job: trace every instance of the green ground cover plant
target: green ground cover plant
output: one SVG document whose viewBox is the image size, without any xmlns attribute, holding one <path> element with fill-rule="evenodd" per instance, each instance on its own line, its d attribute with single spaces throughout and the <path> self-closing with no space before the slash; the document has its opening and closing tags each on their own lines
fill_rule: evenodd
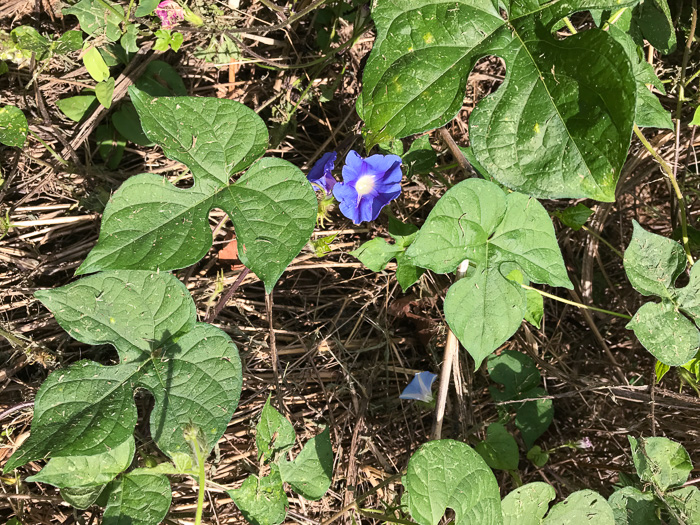
<svg viewBox="0 0 700 525">
<path fill-rule="evenodd" d="M 128 144 L 161 149 L 165 157 L 182 165 L 191 183 L 188 187 L 155 173 L 133 174 L 121 182 L 102 210 L 99 238 L 76 268 L 71 283 L 36 291 L 34 296 L 73 339 L 86 345 L 114 347 L 118 360 L 82 359 L 52 371 L 35 394 L 30 434 L 3 464 L 3 477 L 54 486 L 76 510 L 101 506 L 103 524 L 152 525 L 168 520 L 173 479 L 194 478 L 197 492 L 193 523 L 203 524 L 206 488 L 224 491 L 250 524 L 277 525 L 289 518 L 290 499 L 317 501 L 325 498 L 334 481 L 333 421 L 323 421 L 302 444 L 286 414 L 273 322 L 273 291 L 285 272 L 310 242 L 319 258 L 330 251 L 336 235 L 314 240 L 314 231 L 334 211 L 358 226 L 386 218 L 388 237 L 373 237 L 350 253 L 374 273 L 394 266 L 396 283 L 406 293 L 426 278 L 444 279 L 440 300 L 446 333 L 435 400 L 429 383 L 421 383 L 413 410 L 435 411 L 433 427 L 394 477 L 377 484 L 374 493 L 392 482 L 403 486 L 377 510 L 360 507 L 367 495 L 347 493 L 342 508 L 323 519 L 326 525 L 353 512 L 364 520 L 435 525 L 446 519 L 459 524 L 700 524 L 700 495 L 690 475 L 694 465 L 684 446 L 669 439 L 626 431 L 634 473 L 621 477 L 607 500 L 597 489 L 572 490 L 551 507 L 558 494 L 549 481 L 522 482 L 519 466 L 541 469 L 560 451 L 590 449 L 590 439 L 550 447 L 538 442 L 554 421 L 554 406 L 540 362 L 506 345 L 519 332 L 543 327 L 546 299 L 626 321 L 629 333 L 654 357 L 656 381 L 672 369 L 697 392 L 700 375 L 700 279 L 691 242 L 692 226 L 682 180 L 639 129 L 681 129 L 681 108 L 697 103 L 684 95 L 684 72 L 674 116 L 651 90 L 666 91 L 644 54 L 645 44 L 664 54 L 675 50 L 676 23 L 665 0 L 504 0 L 376 0 L 369 14 L 376 30 L 355 106 L 362 123 L 359 143 L 324 151 L 317 164 L 302 168 L 270 152 L 270 121 L 240 101 L 190 95 L 178 73 L 165 62 L 152 61 L 121 95 L 129 98 L 113 108 L 118 82 L 112 74 L 147 48 L 178 53 L 184 41 L 182 30 L 207 25 L 189 6 L 176 2 L 82 0 L 62 10 L 82 29 L 48 37 L 29 26 L 18 26 L 0 41 L 0 59 L 35 65 L 32 83 L 55 55 L 77 53 L 95 85 L 55 104 L 67 118 L 79 124 L 99 110 L 112 116 L 94 132 L 97 151 L 110 169 L 118 168 Z M 225 330 L 198 319 L 195 301 L 177 271 L 190 269 L 211 252 L 215 237 L 208 218 L 214 209 L 223 211 L 233 225 L 242 272 L 231 294 L 250 272 L 262 282 L 272 366 L 270 390 L 254 429 L 255 449 L 246 479 L 236 487 L 217 484 L 206 474 L 241 400 L 245 372 L 237 346 Z M 628 282 L 647 301 L 631 315 L 560 297 L 575 286 L 556 233 L 554 218 L 572 230 L 585 229 L 592 210 L 580 202 L 551 213 L 539 199 L 578 199 L 613 203 L 635 135 L 660 166 L 674 203 L 680 242 L 654 233 L 636 220 L 622 259 Z M 464 173 L 427 207 L 423 220 L 397 219 L 392 212 L 405 196 L 405 178 L 432 172 L 436 156 L 425 134 L 459 118 L 470 73 L 479 60 L 495 56 L 505 61 L 502 85 L 477 102 L 468 118 L 469 147 L 451 149 Z M 448 394 L 462 348 L 467 352 L 469 375 L 484 370 L 498 419 L 475 427 L 459 439 L 441 439 Z M 9 104 L 0 108 L 0 144 L 21 149 L 32 133 L 23 110 Z M 286 18 L 308 15 L 325 3 L 317 0 Z M 22 467 L 45 460 L 42 470 L 23 478 Z M 341 19 L 349 10 L 337 8 L 315 22 Z M 146 391 L 153 402 L 146 414 L 135 400 Z M 503 471 L 516 488 L 505 492 L 495 471 Z M 353 3 L 355 23 L 367 21 L 366 9 Z M 688 46 L 692 45 L 697 15 L 694 4 Z M 277 130 L 288 131 L 297 104 Z M 335 25 L 322 39 L 326 52 L 334 36 Z M 229 38 L 209 53 L 231 51 Z M 406 152 L 401 140 L 421 133 Z M 2 221 L 4 235 L 14 227 L 9 218 Z"/>
</svg>

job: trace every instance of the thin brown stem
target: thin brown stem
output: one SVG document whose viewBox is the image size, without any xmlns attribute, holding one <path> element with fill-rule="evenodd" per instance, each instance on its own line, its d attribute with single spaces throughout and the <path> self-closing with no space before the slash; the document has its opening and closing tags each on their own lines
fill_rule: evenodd
<svg viewBox="0 0 700 525">
<path fill-rule="evenodd" d="M 459 342 L 452 330 L 448 329 L 447 339 L 444 354 L 439 383 L 433 427 L 431 433 L 431 439 L 436 440 L 440 440 L 444 417 L 446 402 L 453 366 L 453 362 L 458 353 L 459 346 Z M 465 276 L 469 266 L 469 261 L 465 259 L 459 266 L 456 273 L 456 282 Z"/>
</svg>

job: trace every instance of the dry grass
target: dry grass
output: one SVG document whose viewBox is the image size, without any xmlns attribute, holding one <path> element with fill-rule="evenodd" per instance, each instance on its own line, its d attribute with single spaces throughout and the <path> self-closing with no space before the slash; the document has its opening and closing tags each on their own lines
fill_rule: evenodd
<svg viewBox="0 0 700 525">
<path fill-rule="evenodd" d="M 438 370 L 446 331 L 440 304 L 448 283 L 446 277 L 427 275 L 405 295 L 398 288 L 391 269 L 373 274 L 347 254 L 362 241 L 384 233 L 384 221 L 355 228 L 336 212 L 317 236 L 338 233 L 332 252 L 320 259 L 307 247 L 291 265 L 274 292 L 273 322 L 280 361 L 280 385 L 273 383 L 263 285 L 250 275 L 212 323 L 226 331 L 238 345 L 244 364 L 244 385 L 240 405 L 210 464 L 210 477 L 217 483 L 236 486 L 256 468 L 253 429 L 267 396 L 278 388 L 287 414 L 303 442 L 328 423 L 335 452 L 334 482 L 327 496 L 319 503 L 290 498 L 289 522 L 316 523 L 327 519 L 357 497 L 404 468 L 409 455 L 428 438 L 432 415 L 397 397 L 416 370 Z M 160 149 L 129 147 L 118 170 L 108 172 L 97 156 L 91 131 L 106 115 L 98 111 L 79 127 L 66 119 L 55 106 L 56 100 L 75 94 L 91 80 L 75 56 L 54 60 L 31 84 L 32 69 L 14 69 L 0 78 L 0 104 L 16 104 L 28 115 L 31 130 L 70 164 L 67 169 L 33 136 L 22 152 L 0 148 L 0 166 L 6 182 L 0 189 L 0 212 L 15 224 L 0 241 L 0 328 L 9 338 L 0 337 L 0 409 L 19 408 L 3 416 L 2 427 L 9 430 L 0 447 L 0 465 L 28 435 L 31 421 L 30 403 L 49 372 L 83 357 L 108 362 L 116 357 L 112 348 L 89 347 L 71 339 L 32 295 L 35 290 L 65 285 L 98 238 L 100 205 L 129 175 L 149 171 L 174 179 L 184 167 L 164 157 Z M 627 435 L 663 435 L 681 442 L 700 466 L 698 419 L 700 401 L 670 373 L 659 386 L 652 383 L 654 361 L 617 318 L 587 314 L 558 302 L 546 301 L 546 320 L 541 331 L 525 325 L 505 347 L 524 351 L 538 363 L 555 408 L 555 423 L 539 441 L 544 449 L 589 437 L 595 446 L 587 450 L 558 449 L 544 468 L 536 468 L 522 456 L 520 474 L 524 482 L 544 480 L 553 484 L 561 497 L 586 486 L 608 495 L 620 472 L 631 472 Z M 254 61 L 215 67 L 193 57 L 194 49 L 208 42 L 208 35 L 189 31 L 182 51 L 158 56 L 177 67 L 191 95 L 237 99 L 260 113 L 277 137 L 269 152 L 305 168 L 327 150 L 360 147 L 359 120 L 353 110 L 364 60 L 371 47 L 372 33 L 368 31 L 353 48 L 334 56 L 323 69 L 295 67 L 319 57 L 309 16 L 270 33 L 236 33 L 245 45 L 243 54 Z M 615 204 L 597 204 L 591 227 L 621 252 L 630 240 L 633 218 L 660 235 L 671 235 L 671 193 L 654 161 L 634 143 Z M 621 259 L 585 231 L 574 232 L 557 224 L 560 243 L 577 292 L 571 298 L 632 314 L 643 300 L 626 281 Z M 49 485 L 3 483 L 0 495 L 0 517 L 20 516 L 24 524 L 99 523 L 99 511 L 74 512 Z M 497 407 L 488 393 L 489 378 L 462 354 L 459 364 L 465 385 L 466 420 L 451 392 L 443 436 L 474 442 L 497 417 Z M 242 268 L 216 258 L 232 229 L 223 212 L 211 213 L 215 245 L 202 261 L 176 273 L 190 290 L 203 320 L 221 297 L 214 291 L 220 271 L 227 290 L 239 276 Z M 54 1 L 7 0 L 0 8 L 0 29 L 28 23 L 48 33 L 73 28 L 75 18 L 61 19 Z M 446 186 L 464 177 L 459 169 L 443 170 L 441 180 L 416 177 L 405 184 L 405 196 L 392 207 L 398 217 L 420 223 Z M 497 59 L 482 60 L 471 77 L 461 117 L 446 127 L 457 143 L 467 144 L 466 121 L 475 101 L 498 87 L 504 68 Z M 226 8 L 216 24 L 247 28 L 279 23 L 275 13 L 257 2 L 242 2 L 239 11 Z M 658 150 L 670 161 L 679 150 L 681 166 L 695 165 L 698 142 L 687 127 L 677 142 L 670 132 L 650 133 Z M 191 480 L 174 478 L 170 523 L 192 522 L 197 493 Z M 241 523 L 243 519 L 224 491 L 210 490 L 205 511 L 207 523 Z M 392 482 L 362 504 L 368 506 L 399 501 L 400 487 Z M 431 139 L 443 166 L 453 162 L 449 148 L 432 132 Z M 689 198 L 691 223 L 697 224 L 700 209 L 696 192 Z M 138 438 L 148 453 L 159 454 L 141 425 Z M 496 472 L 504 494 L 515 487 L 509 475 Z M 685 179 L 686 188 L 698 190 L 700 177 L 692 170 Z M 137 70 L 156 55 L 150 51 L 140 54 L 131 70 Z M 346 21 L 339 25 L 340 43 L 349 39 L 352 27 Z M 337 84 L 332 100 L 321 102 L 321 88 Z M 17 472 L 23 477 L 39 470 L 42 464 L 34 461 Z M 117 80 L 122 97 L 130 80 L 129 71 Z M 138 394 L 137 405 L 145 408 L 150 400 Z M 548 202 L 548 209 L 564 207 L 562 202 Z"/>
</svg>

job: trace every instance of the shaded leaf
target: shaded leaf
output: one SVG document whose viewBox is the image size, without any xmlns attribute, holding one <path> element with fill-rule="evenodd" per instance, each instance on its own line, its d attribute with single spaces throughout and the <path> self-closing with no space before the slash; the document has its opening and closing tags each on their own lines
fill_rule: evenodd
<svg viewBox="0 0 700 525">
<path fill-rule="evenodd" d="M 486 440 L 480 442 L 475 446 L 475 450 L 480 454 L 489 467 L 493 469 L 510 470 L 517 470 L 519 461 L 519 453 L 517 444 L 514 438 L 501 423 L 491 423 L 487 429 L 487 436 Z"/>
<path fill-rule="evenodd" d="M 522 404 L 517 410 L 515 420 L 515 425 L 521 432 L 522 437 L 528 449 L 532 447 L 534 443 L 549 427 L 553 419 L 554 413 L 552 399 L 543 399 L 535 401 L 528 401 Z M 522 394 L 522 398 L 531 398 L 544 396 L 546 393 L 543 388 L 536 387 Z"/>
</svg>

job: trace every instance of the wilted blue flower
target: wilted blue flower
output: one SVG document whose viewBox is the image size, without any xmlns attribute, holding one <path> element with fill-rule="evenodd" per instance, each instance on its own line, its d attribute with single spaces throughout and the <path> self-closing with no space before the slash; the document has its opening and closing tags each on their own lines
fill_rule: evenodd
<svg viewBox="0 0 700 525">
<path fill-rule="evenodd" d="M 307 179 L 312 183 L 323 189 L 326 194 L 331 194 L 333 188 L 337 181 L 332 175 L 332 171 L 334 167 L 337 156 L 336 152 L 332 151 L 326 153 L 316 162 L 307 175 Z"/>
<path fill-rule="evenodd" d="M 427 371 L 424 371 L 416 374 L 411 382 L 403 391 L 399 397 L 400 399 L 417 400 L 429 403 L 433 400 L 432 390 L 432 386 L 438 375 Z"/>
<path fill-rule="evenodd" d="M 400 195 L 402 174 L 401 169 L 401 158 L 396 155 L 373 155 L 365 159 L 351 149 L 346 158 L 346 162 L 342 170 L 343 182 L 335 185 L 333 193 L 340 203 L 339 207 L 343 215 L 351 219 L 356 225 L 364 221 L 372 221 L 377 218 L 382 208 Z"/>
</svg>

